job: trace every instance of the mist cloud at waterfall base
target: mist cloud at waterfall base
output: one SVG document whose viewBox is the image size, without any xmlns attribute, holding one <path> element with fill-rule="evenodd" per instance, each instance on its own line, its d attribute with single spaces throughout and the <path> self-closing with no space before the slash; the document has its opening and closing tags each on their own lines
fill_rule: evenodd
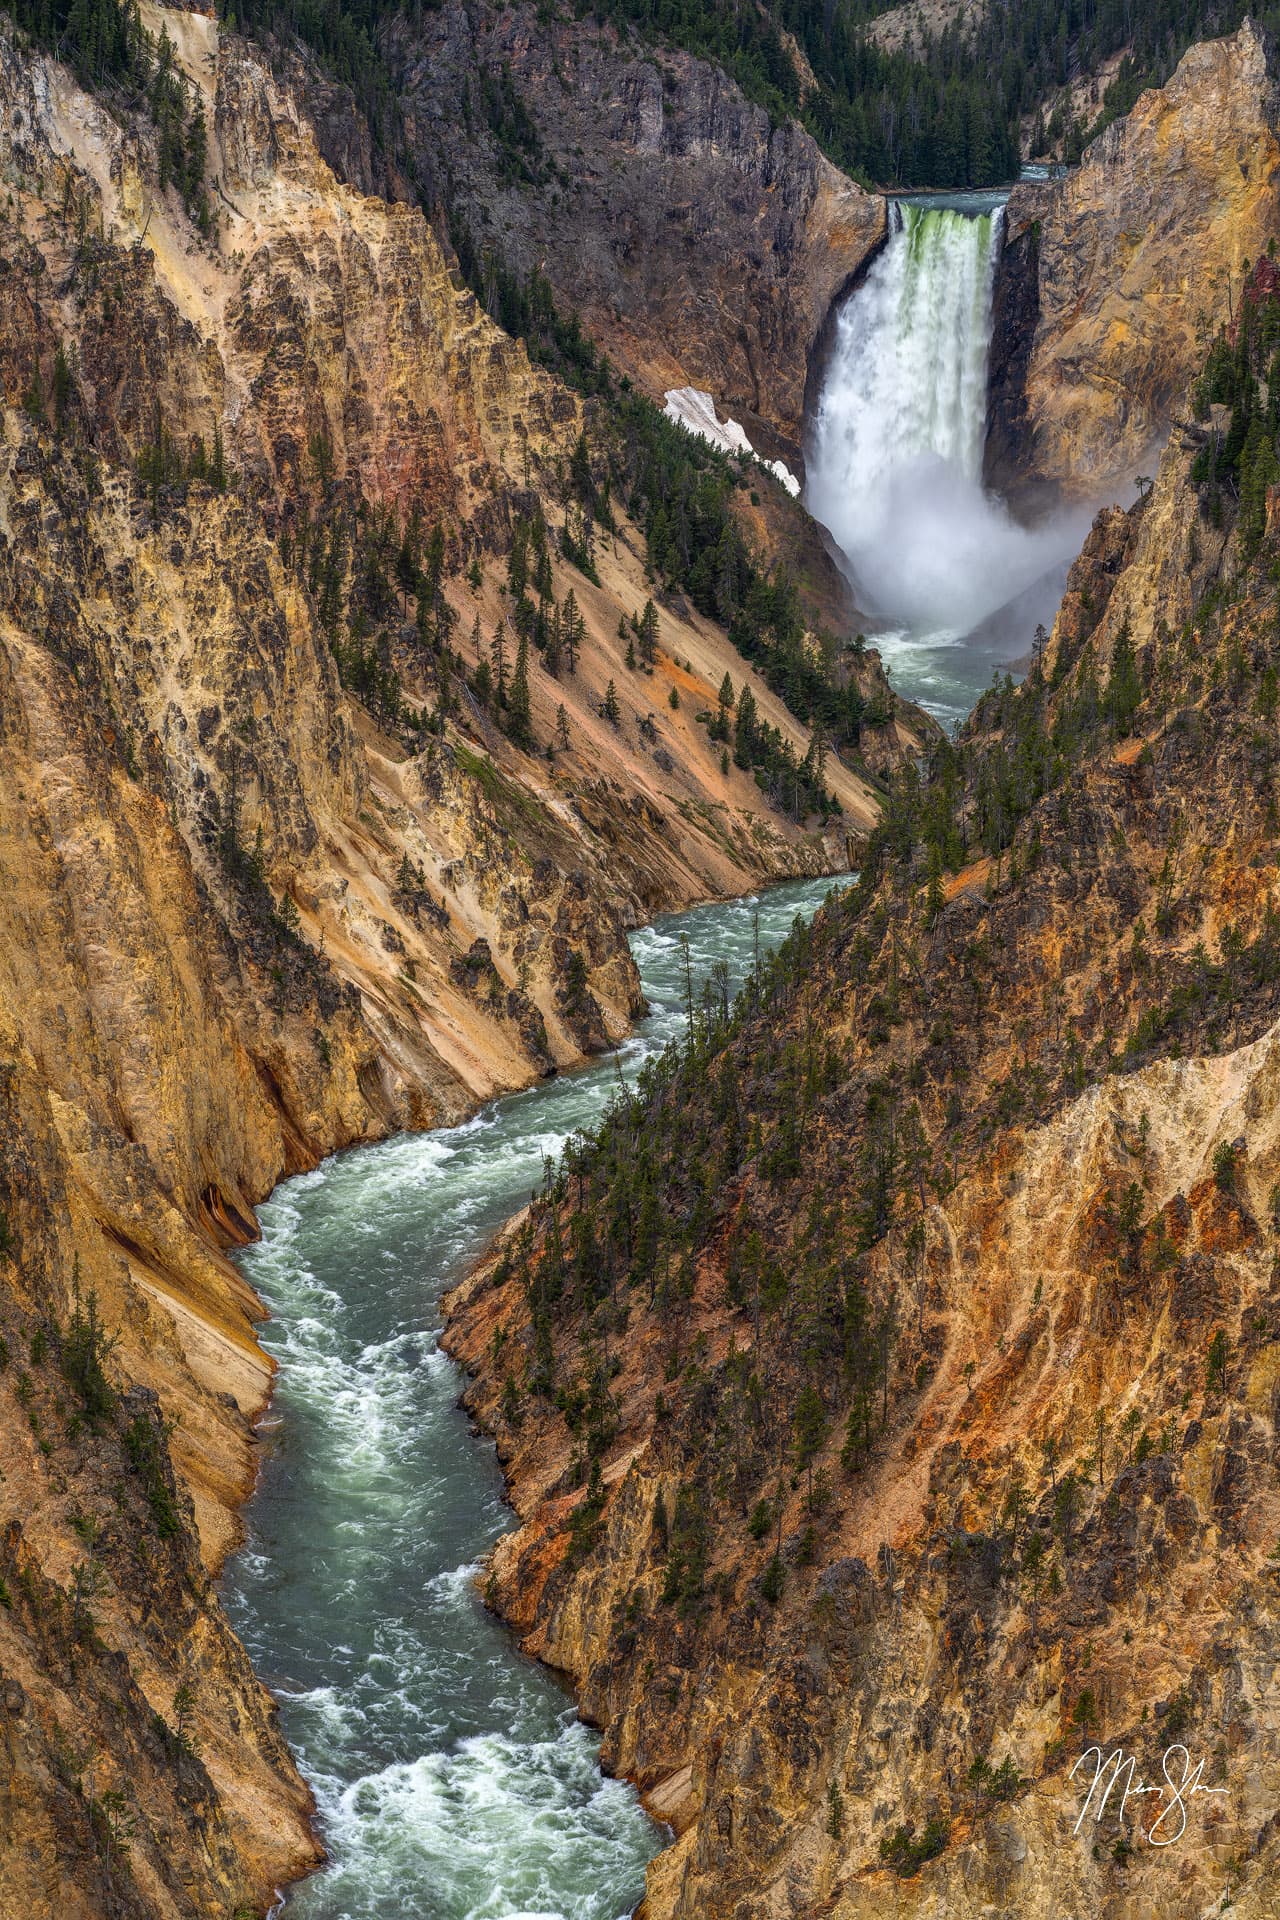
<svg viewBox="0 0 1280 1920">
<path fill-rule="evenodd" d="M 1003 222 L 1000 212 L 972 212 L 936 204 L 890 206 L 888 238 L 863 281 L 841 306 L 807 456 L 806 504 L 831 535 L 859 606 L 900 690 L 949 720 L 964 714 L 988 682 L 993 665 L 1002 668 L 1028 654 L 1037 621 L 1051 622 L 1072 560 L 1093 517 L 1087 509 L 1062 510 L 1026 526 L 982 486 L 993 281 Z"/>
<path fill-rule="evenodd" d="M 963 635 L 988 624 L 1003 610 L 1011 611 L 1044 582 L 1050 615 L 1060 593 L 1066 567 L 1078 550 L 1092 518 L 1088 509 L 1062 510 L 1032 528 L 1018 523 L 1001 500 L 984 492 L 979 482 L 936 453 L 913 454 L 881 473 L 874 497 L 844 485 L 835 491 L 821 471 L 810 482 L 810 506 L 838 544 L 859 605 L 879 624 L 936 635 Z M 1031 639 L 1030 630 L 1020 642 L 1010 634 L 1015 650 L 1024 652 Z"/>
</svg>

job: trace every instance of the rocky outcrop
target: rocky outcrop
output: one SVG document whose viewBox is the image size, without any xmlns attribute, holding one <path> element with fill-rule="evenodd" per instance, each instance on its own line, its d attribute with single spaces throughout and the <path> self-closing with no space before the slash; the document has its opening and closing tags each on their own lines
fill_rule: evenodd
<svg viewBox="0 0 1280 1920">
<path fill-rule="evenodd" d="M 757 450 L 798 466 L 807 359 L 837 295 L 884 231 L 884 202 L 844 178 L 794 122 L 774 128 L 721 71 L 682 53 L 642 46 L 608 25 L 593 33 L 522 6 L 465 5 L 455 0 L 395 34 L 389 53 L 402 91 L 405 137 L 424 191 L 447 202 L 478 250 L 524 276 L 537 268 L 618 366 L 659 399 L 666 389 L 692 386 L 712 393 L 720 412 L 740 421 Z"/>
<path fill-rule="evenodd" d="M 949 31 L 961 35 L 981 24 L 988 10 L 986 0 L 905 0 L 905 4 L 894 6 L 875 16 L 868 24 L 868 38 L 887 52 L 919 52 Z"/>
<path fill-rule="evenodd" d="M 4 1809 L 0 1904 L 6 1912 L 91 1919 L 262 1912 L 273 1886 L 316 1865 L 321 1853 L 309 1827 L 310 1800 L 276 1726 L 276 1709 L 227 1625 L 202 1556 L 200 1517 L 225 1513 L 251 1482 L 253 1445 L 246 1416 L 264 1397 L 269 1371 L 251 1336 L 249 1290 L 159 1190 L 145 1145 L 130 1149 L 113 1126 L 49 1085 L 39 1030 L 13 1023 L 7 980 L 0 1005 L 3 1068 L 0 1198 L 5 1253 L 0 1261 L 0 1464 L 4 1500 L 0 1547 L 0 1785 Z M 145 1015 L 145 982 L 133 1010 Z M 90 1318 L 104 1337 L 84 1338 Z M 91 1080 L 99 1061 L 80 1063 Z"/>
<path fill-rule="evenodd" d="M 1006 212 L 1006 245 L 997 280 L 987 478 L 1007 493 L 1044 483 L 1082 500 L 1118 489 L 1125 496 L 1168 432 L 1173 408 L 1203 356 L 1205 339 L 1229 319 L 1249 262 L 1257 261 L 1280 224 L 1279 98 L 1264 34 L 1247 21 L 1233 37 L 1192 47 L 1165 88 L 1143 94 L 1127 118 L 1113 123 L 1087 150 L 1079 167 L 1062 180 L 1014 187 Z"/>
<path fill-rule="evenodd" d="M 815 1522 L 793 1490 L 782 1527 L 783 1599 L 759 1597 L 770 1546 L 745 1551 L 747 1510 L 717 1522 L 705 1576 L 711 1620 L 670 1598 L 668 1530 L 695 1480 L 687 1454 L 664 1433 L 700 1382 L 664 1387 L 656 1424 L 651 1383 L 660 1355 L 633 1343 L 614 1393 L 620 1426 L 604 1475 L 607 1511 L 585 1569 L 564 1529 L 575 1508 L 572 1456 L 498 1423 L 487 1391 L 471 1403 L 501 1433 L 522 1527 L 496 1550 L 490 1593 L 535 1654 L 573 1675 L 584 1712 L 605 1728 L 605 1763 L 635 1779 L 678 1839 L 650 1868 L 645 1920 L 871 1915 L 1143 1913 L 1165 1920 L 1206 1909 L 1229 1876 L 1235 1911 L 1262 1920 L 1274 1871 L 1274 1713 L 1266 1678 L 1274 1633 L 1274 1348 L 1256 1331 L 1274 1310 L 1270 1251 L 1256 1227 L 1280 1162 L 1273 1126 L 1280 1034 L 1236 1053 L 1151 1069 L 1093 1091 L 1001 1154 L 990 1175 L 966 1178 L 932 1217 L 940 1248 L 928 1271 L 926 1383 L 908 1430 L 890 1442 L 849 1501 L 834 1445 L 823 1451 L 824 1499 Z M 1145 1822 L 1078 1821 L 1090 1775 L 1069 1772 L 1092 1737 L 1135 1754 L 1142 1779 L 1159 1781 L 1163 1748 L 1182 1738 L 1224 1796 L 1189 1803 L 1187 1837 L 1163 1855 L 1147 1844 Z M 1122 1143 L 1142 1139 L 1144 1204 L 1178 1251 L 1168 1280 L 1117 1285 L 1080 1221 L 1133 1171 Z M 726 1311 L 718 1269 L 700 1283 L 686 1330 L 713 1376 L 743 1349 L 748 1328 Z M 454 1299 L 452 1342 L 474 1366 L 496 1325 L 514 1331 L 511 1302 L 474 1290 Z M 1230 1206 L 1214 1192 L 1213 1153 L 1243 1135 L 1249 1140 L 1249 1185 Z M 1229 1397 L 1204 1388 L 1205 1352 L 1220 1321 L 1237 1355 Z M 917 1842 L 938 1822 L 938 1857 L 900 1874 L 884 1851 L 904 1827 Z M 1107 1409 L 1103 1467 L 1088 1465 L 1099 1405 Z M 1065 1479 L 1081 1498 L 1064 1534 L 1057 1488 Z M 1009 1486 L 1024 1487 L 1025 1516 L 1010 1530 Z M 1009 1763 L 1011 1791 L 982 1775 Z M 1016 1571 L 1032 1539 L 1034 1574 Z"/>
</svg>

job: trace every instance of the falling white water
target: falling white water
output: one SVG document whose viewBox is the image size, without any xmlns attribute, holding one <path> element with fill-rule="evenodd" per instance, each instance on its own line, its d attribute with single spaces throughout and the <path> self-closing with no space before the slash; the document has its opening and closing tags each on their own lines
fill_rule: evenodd
<svg viewBox="0 0 1280 1920">
<path fill-rule="evenodd" d="M 890 206 L 891 233 L 863 284 L 850 295 L 838 316 L 834 348 L 812 434 L 807 467 L 807 500 L 812 512 L 826 525 L 844 556 L 861 608 L 888 630 L 886 651 L 935 655 L 939 647 L 954 646 L 1060 568 L 1079 543 L 1080 515 L 1027 530 L 982 485 L 993 280 L 1000 242 L 1002 210 L 971 215 L 948 207 Z M 969 698 L 987 677 L 981 648 L 971 663 L 979 673 Z M 1004 647 L 1005 655 L 1025 650 L 1031 627 Z"/>
<path fill-rule="evenodd" d="M 911 456 L 937 456 L 970 481 L 980 479 L 992 289 L 1002 209 L 971 218 L 952 210 L 893 205 L 889 211 L 894 230 L 861 291 L 848 301 L 840 317 L 835 366 L 839 369 L 826 394 L 822 420 L 843 435 L 843 460 L 855 460 L 870 483 L 885 481 Z"/>
</svg>

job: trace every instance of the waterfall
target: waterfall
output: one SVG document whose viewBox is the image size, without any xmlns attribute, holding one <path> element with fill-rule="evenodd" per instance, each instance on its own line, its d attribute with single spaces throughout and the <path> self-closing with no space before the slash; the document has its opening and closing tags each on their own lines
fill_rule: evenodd
<svg viewBox="0 0 1280 1920">
<path fill-rule="evenodd" d="M 967 214 L 953 208 L 890 203 L 890 234 L 863 283 L 848 297 L 837 317 L 833 350 L 811 435 L 807 467 L 807 504 L 831 533 L 845 560 L 861 608 L 889 629 L 951 641 L 963 638 L 1058 567 L 1077 542 L 1077 524 L 1025 529 L 981 486 L 993 285 L 1001 238 L 1002 209 Z"/>
<path fill-rule="evenodd" d="M 979 481 L 985 428 L 987 359 L 999 213 L 970 217 L 948 209 L 932 210 L 894 204 L 889 209 L 893 232 L 861 288 L 845 304 L 839 316 L 832 369 L 819 422 L 819 468 L 830 475 L 857 475 L 859 498 L 877 498 L 905 463 L 934 456 L 971 481 Z"/>
</svg>

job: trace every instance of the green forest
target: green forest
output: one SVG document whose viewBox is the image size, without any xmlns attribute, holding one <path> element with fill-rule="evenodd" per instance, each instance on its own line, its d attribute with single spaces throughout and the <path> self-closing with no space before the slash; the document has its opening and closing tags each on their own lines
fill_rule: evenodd
<svg viewBox="0 0 1280 1920">
<path fill-rule="evenodd" d="M 1051 120 L 1044 133 L 1063 140 L 1069 159 L 1108 121 L 1129 110 L 1141 89 L 1166 79 L 1187 47 L 1199 39 L 1234 30 L 1247 13 L 1273 29 L 1280 25 L 1280 5 L 1249 6 L 1246 0 L 1156 0 L 1135 10 L 1128 0 L 990 0 L 980 21 L 949 29 L 912 51 L 885 52 L 869 37 L 868 26 L 889 8 L 879 0 L 727 0 L 572 0 L 579 17 L 629 28 L 648 41 L 669 43 L 719 63 L 776 120 L 799 119 L 838 165 L 866 182 L 890 187 L 987 185 L 1009 181 L 1023 159 L 1020 123 L 1062 88 L 1120 51 L 1126 54 L 1095 122 L 1070 126 Z M 393 135 L 394 84 L 380 49 L 380 29 L 389 18 L 434 12 L 440 0 L 221 0 L 227 24 L 296 36 L 312 48 L 336 77 L 350 85 L 384 140 Z M 8 0 L 15 18 L 40 44 L 60 53 L 91 83 L 111 81 L 142 97 L 152 85 L 153 55 L 141 56 L 136 9 L 117 0 Z M 787 40 L 794 40 L 819 85 L 805 92 Z"/>
<path fill-rule="evenodd" d="M 579 17 L 632 30 L 645 41 L 675 45 L 720 64 L 775 120 L 800 119 L 838 166 L 867 182 L 889 187 L 990 185 L 1008 181 L 1031 152 L 1022 151 L 1021 122 L 1073 81 L 1118 53 L 1126 54 L 1094 121 L 1065 125 L 1061 111 L 1027 143 L 1034 153 L 1051 137 L 1074 159 L 1087 139 L 1131 106 L 1143 87 L 1164 82 L 1189 44 L 1236 28 L 1247 13 L 1273 29 L 1280 25 L 1280 5 L 1249 6 L 1246 0 L 1157 0 L 1136 10 L 1125 0 L 990 0 L 983 14 L 908 50 L 888 52 L 878 47 L 867 29 L 888 8 L 878 0 L 680 0 L 569 0 Z M 227 24 L 298 37 L 317 53 L 334 76 L 350 85 L 384 140 L 394 135 L 395 88 L 379 42 L 385 21 L 437 11 L 440 0 L 221 0 Z M 143 73 L 136 9 L 117 0 L 9 0 L 16 20 L 41 44 L 59 52 L 90 82 L 113 82 L 141 96 L 151 86 L 150 55 Z M 789 42 L 797 46 L 818 84 L 804 87 Z"/>
<path fill-rule="evenodd" d="M 889 187 L 990 185 L 1010 181 L 1023 158 L 1020 123 L 1069 83 L 1122 51 L 1126 54 L 1095 121 L 1073 126 L 1050 122 L 1044 133 L 1063 142 L 1069 159 L 1112 118 L 1127 112 L 1143 87 L 1164 82 L 1188 45 L 1234 29 L 1247 14 L 1273 28 L 1280 24 L 1280 5 L 1250 6 L 1246 0 L 1156 0 L 1135 10 L 1130 0 L 990 0 L 983 15 L 908 51 L 884 52 L 867 29 L 889 7 L 877 0 L 661 0 L 567 0 L 580 18 L 631 28 L 644 40 L 675 45 L 720 64 L 776 120 L 799 118 L 837 165 L 867 182 Z M 379 49 L 381 25 L 391 15 L 418 16 L 437 10 L 437 0 L 222 0 L 227 19 L 303 38 L 354 90 L 377 123 L 394 119 L 393 88 Z M 794 40 L 819 85 L 805 92 L 787 40 Z"/>
<path fill-rule="evenodd" d="M 571 0 L 578 17 L 631 28 L 644 40 L 677 46 L 721 65 L 777 121 L 798 118 L 838 166 L 867 183 L 889 187 L 978 186 L 1008 182 L 1031 154 L 1022 150 L 1021 123 L 1059 90 L 1121 51 L 1126 54 L 1094 122 L 1071 125 L 1050 121 L 1043 134 L 1062 141 L 1069 160 L 1109 121 L 1128 111 L 1144 87 L 1164 83 L 1187 48 L 1197 40 L 1234 30 L 1248 13 L 1272 29 L 1280 24 L 1280 6 L 1250 6 L 1247 0 L 1157 0 L 1136 10 L 1128 0 L 990 0 L 981 19 L 946 31 L 911 51 L 883 52 L 867 30 L 890 7 L 878 0 L 684 0 Z M 389 14 L 419 15 L 436 10 L 436 0 L 224 0 L 228 18 L 297 35 L 318 51 L 378 121 L 391 117 L 393 91 L 378 49 L 380 25 Z M 805 93 L 787 38 L 797 45 L 819 85 Z"/>
<path fill-rule="evenodd" d="M 949 29 L 914 52 L 882 52 L 868 36 L 867 25 L 890 8 L 880 0 L 850 0 L 841 8 L 822 0 L 777 0 L 765 7 L 748 0 L 604 0 L 592 10 L 720 62 L 750 96 L 779 118 L 794 114 L 838 165 L 868 182 L 886 186 L 979 186 L 1010 181 L 1022 160 L 1019 123 L 1059 89 L 1120 51 L 1129 50 L 1095 123 L 1046 131 L 1065 135 L 1069 159 L 1109 120 L 1127 112 L 1143 87 L 1164 82 L 1189 44 L 1234 29 L 1247 14 L 1267 21 L 1280 10 L 1247 5 L 1244 0 L 1157 0 L 1136 10 L 1128 0 L 990 0 L 980 21 Z M 820 85 L 805 98 L 782 36 L 794 37 Z"/>
</svg>

